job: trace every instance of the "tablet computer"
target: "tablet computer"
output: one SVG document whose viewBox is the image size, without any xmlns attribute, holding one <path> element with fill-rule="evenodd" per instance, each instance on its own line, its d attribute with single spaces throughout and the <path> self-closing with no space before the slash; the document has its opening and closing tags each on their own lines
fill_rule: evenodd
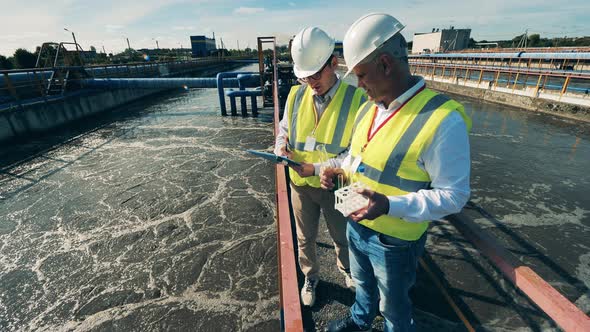
<svg viewBox="0 0 590 332">
<path fill-rule="evenodd" d="M 245 150 L 248 152 L 257 156 L 271 161 L 277 163 L 287 163 L 288 166 L 301 166 L 301 163 L 292 160 L 282 156 L 278 156 L 272 153 L 263 152 L 259 151 L 251 150 Z"/>
</svg>

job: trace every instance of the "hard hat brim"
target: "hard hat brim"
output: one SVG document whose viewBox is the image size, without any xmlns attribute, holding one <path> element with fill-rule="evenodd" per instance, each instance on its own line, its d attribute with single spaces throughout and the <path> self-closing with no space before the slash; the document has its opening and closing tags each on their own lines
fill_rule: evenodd
<svg viewBox="0 0 590 332">
<path fill-rule="evenodd" d="M 350 70 L 349 68 L 345 74 L 344 74 L 343 78 L 345 78 L 350 74 L 352 73 L 353 69 L 354 68 L 350 68 Z"/>
<path fill-rule="evenodd" d="M 293 70 L 296 77 L 301 79 L 304 78 L 311 76 L 318 72 L 321 67 L 316 70 L 302 70 L 297 67 L 294 63 Z"/>
</svg>

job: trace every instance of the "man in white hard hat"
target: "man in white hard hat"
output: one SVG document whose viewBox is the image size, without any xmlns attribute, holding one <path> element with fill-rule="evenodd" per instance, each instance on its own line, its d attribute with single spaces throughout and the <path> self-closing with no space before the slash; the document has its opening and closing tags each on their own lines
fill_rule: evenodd
<svg viewBox="0 0 590 332">
<path fill-rule="evenodd" d="M 360 182 L 366 187 L 360 193 L 369 199 L 368 206 L 350 214 L 347 232 L 350 253 L 351 271 L 356 288 L 355 301 L 348 317 L 330 322 L 328 331 L 368 331 L 379 309 L 385 320 L 385 331 L 413 331 L 415 326 L 412 316 L 412 306 L 408 292 L 415 282 L 417 261 L 424 249 L 428 222 L 460 211 L 469 198 L 470 156 L 468 134 L 471 122 L 462 105 L 446 96 L 425 88 L 425 82 L 421 77 L 411 76 L 407 56 L 407 44 L 400 32 L 404 26 L 395 18 L 386 14 L 368 14 L 357 20 L 348 30 L 343 41 L 344 57 L 349 70 L 357 76 L 359 87 L 365 89 L 370 100 L 361 107 L 356 117 L 348 156 L 342 160 L 341 167 L 349 170 L 352 177 L 351 182 Z M 335 169 L 327 169 L 321 176 L 322 188 L 332 188 Z"/>
<path fill-rule="evenodd" d="M 291 47 L 291 53 L 294 64 L 294 72 L 302 84 L 292 87 L 287 100 L 283 117 L 280 124 L 275 146 L 275 154 L 288 157 L 304 165 L 289 170 L 291 185 L 291 199 L 296 223 L 299 265 L 306 278 L 301 293 L 301 301 L 306 306 L 312 306 L 315 302 L 315 289 L 319 280 L 319 268 L 316 252 L 316 241 L 318 233 L 320 210 L 324 214 L 329 232 L 334 242 L 338 268 L 344 274 L 347 287 L 354 288 L 350 275 L 348 247 L 346 239 L 346 221 L 343 215 L 334 208 L 334 194 L 320 189 L 319 168 L 312 164 L 320 161 L 320 154 L 316 149 L 320 144 L 324 146 L 329 157 L 333 157 L 343 152 L 349 145 L 353 121 L 360 105 L 365 102 L 366 98 L 362 90 L 341 81 L 335 72 L 338 64 L 334 52 L 334 40 L 318 27 L 309 27 L 302 30 L 294 37 Z"/>
</svg>

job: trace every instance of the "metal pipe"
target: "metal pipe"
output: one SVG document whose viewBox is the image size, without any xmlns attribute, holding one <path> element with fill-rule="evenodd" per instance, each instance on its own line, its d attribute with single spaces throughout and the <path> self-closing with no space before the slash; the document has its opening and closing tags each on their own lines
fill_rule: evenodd
<svg viewBox="0 0 590 332">
<path fill-rule="evenodd" d="M 94 78 L 82 80 L 82 84 L 87 87 L 94 88 L 114 88 L 137 89 L 148 89 L 185 88 L 214 88 L 218 87 L 218 80 L 215 78 L 110 78 Z M 228 87 L 238 88 L 238 80 L 234 78 L 225 80 L 224 84 Z"/>
<path fill-rule="evenodd" d="M 258 74 L 253 72 L 222 72 L 217 74 L 216 79 L 216 86 L 218 90 L 219 101 L 222 115 L 225 116 L 227 115 L 225 98 L 224 91 L 224 80 L 228 79 L 232 79 L 236 81 L 236 86 L 227 86 L 230 87 L 239 87 L 238 81 L 235 77 L 241 74 L 249 74 L 253 75 Z"/>
</svg>

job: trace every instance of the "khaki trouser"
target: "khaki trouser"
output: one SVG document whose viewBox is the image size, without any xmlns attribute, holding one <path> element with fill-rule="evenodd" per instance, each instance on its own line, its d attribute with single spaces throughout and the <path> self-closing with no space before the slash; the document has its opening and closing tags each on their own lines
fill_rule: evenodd
<svg viewBox="0 0 590 332">
<path fill-rule="evenodd" d="M 316 253 L 316 242 L 319 226 L 320 208 L 327 222 L 327 227 L 335 248 L 338 268 L 343 271 L 349 272 L 349 258 L 348 245 L 346 237 L 346 228 L 347 222 L 344 216 L 334 208 L 335 198 L 334 194 L 325 190 L 308 186 L 297 186 L 291 183 L 291 200 L 296 223 L 299 260 L 299 265 L 304 275 L 308 278 L 319 278 L 319 266 Z"/>
</svg>

